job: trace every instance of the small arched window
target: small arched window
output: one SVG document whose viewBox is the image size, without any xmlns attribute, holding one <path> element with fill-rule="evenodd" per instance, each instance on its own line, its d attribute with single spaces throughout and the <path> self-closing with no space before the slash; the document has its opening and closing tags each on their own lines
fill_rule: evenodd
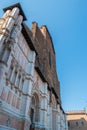
<svg viewBox="0 0 87 130">
<path fill-rule="evenodd" d="M 31 103 L 31 114 L 30 114 L 32 118 L 31 119 L 33 122 L 38 122 L 39 120 L 39 99 L 37 94 L 36 93 L 32 96 Z M 33 119 L 34 120 L 32 120 L 32 119 Z"/>
</svg>

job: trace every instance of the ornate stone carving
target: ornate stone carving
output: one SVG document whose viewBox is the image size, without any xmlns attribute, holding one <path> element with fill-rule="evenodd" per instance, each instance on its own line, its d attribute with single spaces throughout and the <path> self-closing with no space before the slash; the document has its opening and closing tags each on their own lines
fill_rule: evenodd
<svg viewBox="0 0 87 130">
<path fill-rule="evenodd" d="M 21 28 L 22 30 L 21 24 L 23 20 L 23 17 L 20 15 L 19 15 L 17 20 L 16 21 L 12 30 L 11 39 L 13 39 L 14 42 L 17 43 L 18 39 L 19 34 L 20 36 Z"/>
<path fill-rule="evenodd" d="M 5 29 L 5 27 L 6 27 L 9 16 L 9 15 L 11 12 L 11 10 L 7 10 L 3 16 L 3 18 L 0 18 L 0 33 L 2 34 L 3 33 L 3 29 Z"/>
<path fill-rule="evenodd" d="M 39 88 L 39 81 L 38 77 L 37 77 L 33 84 L 33 90 L 35 90 L 39 92 L 40 91 Z"/>
<path fill-rule="evenodd" d="M 17 19 L 19 12 L 19 10 L 16 6 L 15 9 L 14 7 L 10 13 L 7 13 L 8 18 L 6 22 L 7 23 L 3 23 L 6 24 L 2 27 L 8 30 L 10 33 L 11 31 L 16 19 Z M 6 19 L 6 16 L 5 17 Z"/>
<path fill-rule="evenodd" d="M 12 29 L 16 19 L 17 19 L 19 13 L 19 9 L 16 7 L 15 9 L 14 7 L 12 11 L 8 10 L 6 12 L 3 17 L 3 19 L 1 19 L 1 23 L 0 28 L 1 26 L 0 31 L 0 47 L 2 47 L 3 42 L 6 41 L 7 42 L 10 36 L 10 33 Z M 2 21 L 2 20 L 4 20 L 3 24 Z"/>
</svg>

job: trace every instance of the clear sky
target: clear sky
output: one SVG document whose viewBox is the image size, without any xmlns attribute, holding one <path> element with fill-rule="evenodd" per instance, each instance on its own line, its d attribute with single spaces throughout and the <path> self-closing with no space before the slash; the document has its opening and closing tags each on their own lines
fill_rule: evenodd
<svg viewBox="0 0 87 130">
<path fill-rule="evenodd" d="M 4 0 L 0 1 L 0 17 L 2 17 L 3 13 L 2 9 L 7 6 L 11 5 L 15 3 L 20 2 L 24 11 L 25 14 L 28 20 L 26 22 L 29 27 L 31 27 L 31 22 L 34 21 L 38 22 L 39 26 L 43 25 L 47 25 L 52 37 L 56 53 L 56 65 L 59 79 L 61 87 L 61 93 L 62 105 L 65 111 L 66 110 L 78 110 L 83 109 L 86 105 L 87 107 L 87 0 Z"/>
</svg>

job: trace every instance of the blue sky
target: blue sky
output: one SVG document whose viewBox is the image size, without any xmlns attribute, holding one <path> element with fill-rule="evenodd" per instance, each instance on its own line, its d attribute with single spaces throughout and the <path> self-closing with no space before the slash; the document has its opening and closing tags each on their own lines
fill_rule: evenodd
<svg viewBox="0 0 87 130">
<path fill-rule="evenodd" d="M 21 3 L 23 9 L 26 16 L 28 20 L 26 22 L 29 27 L 31 27 L 32 20 L 33 21 L 37 21 L 39 26 L 43 25 L 47 25 L 52 37 L 56 53 L 56 64 L 59 79 L 61 87 L 61 95 L 62 103 L 64 110 L 78 110 L 83 109 L 86 105 L 87 107 L 87 0 L 40 0 L 34 1 L 36 0 L 2 0 L 0 4 L 0 17 L 2 17 L 3 13 L 3 8 L 12 4 L 19 2 Z"/>
</svg>

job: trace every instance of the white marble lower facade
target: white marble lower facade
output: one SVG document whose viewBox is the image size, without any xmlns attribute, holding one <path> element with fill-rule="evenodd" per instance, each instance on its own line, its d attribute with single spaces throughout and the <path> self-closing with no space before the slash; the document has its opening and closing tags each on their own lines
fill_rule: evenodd
<svg viewBox="0 0 87 130">
<path fill-rule="evenodd" d="M 28 129 L 26 127 L 30 128 L 30 124 L 31 125 L 33 129 L 34 128 L 45 130 L 67 130 L 67 125 L 66 116 L 65 114 L 61 112 L 60 105 L 58 104 L 56 104 L 56 100 L 54 94 L 53 97 L 54 98 L 52 103 L 51 104 L 49 100 L 50 96 L 50 93 L 47 88 L 47 83 L 43 83 L 35 69 L 34 71 L 34 78 L 31 77 L 31 80 L 30 78 L 30 76 L 28 81 L 24 81 L 27 82 L 24 87 L 23 90 L 24 88 L 22 95 L 17 89 L 17 94 L 15 94 L 16 89 L 14 85 L 13 87 L 9 81 L 9 83 L 8 85 L 3 87 L 1 94 L 0 103 L 0 109 L 1 119 L 2 121 L 2 118 L 5 124 L 0 126 L 2 130 L 9 129 L 10 129 L 11 123 L 16 120 L 16 121 L 18 120 L 25 121 L 24 125 L 25 129 L 26 130 Z M 20 99 L 20 106 L 18 105 L 17 100 Z M 16 130 L 16 126 L 15 128 L 14 125 L 12 130 Z M 26 84 L 28 84 L 28 88 L 26 91 Z M 5 117 L 5 122 L 4 119 L 4 118 L 2 114 L 3 113 Z M 10 94 L 10 99 L 9 97 L 9 93 L 13 93 L 12 94 L 12 95 Z M 15 120 L 12 119 L 13 115 L 15 118 Z M 14 100 L 14 94 L 15 96 L 15 103 Z M 4 93 L 6 94 L 4 95 L 3 93 Z M 10 120 L 9 121 L 9 122 L 6 121 Z M 27 126 L 26 124 L 27 121 Z M 6 91 L 4 92 L 2 91 Z M 5 114 L 6 112 L 6 116 Z M 21 130 L 20 128 L 19 130 Z"/>
</svg>

